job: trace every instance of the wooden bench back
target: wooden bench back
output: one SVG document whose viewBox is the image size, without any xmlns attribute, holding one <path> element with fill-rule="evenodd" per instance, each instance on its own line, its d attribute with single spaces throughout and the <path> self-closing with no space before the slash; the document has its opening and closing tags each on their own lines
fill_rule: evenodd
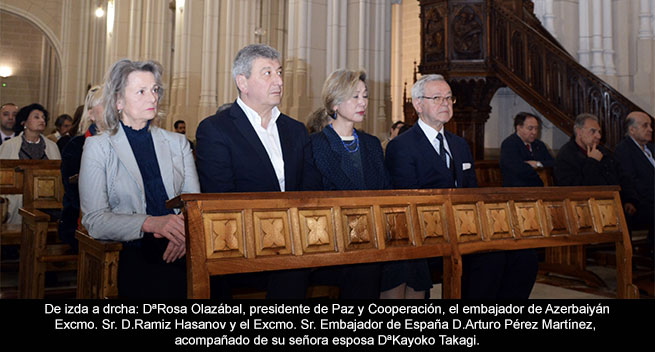
<svg viewBox="0 0 655 352">
<path fill-rule="evenodd" d="M 478 187 L 502 187 L 503 181 L 500 166 L 498 160 L 479 160 L 475 162 L 475 169 Z M 551 167 L 537 169 L 537 173 L 542 180 L 545 186 L 554 186 L 553 177 L 553 169 Z"/>
<path fill-rule="evenodd" d="M 56 209 L 62 207 L 63 193 L 63 187 L 60 168 L 61 164 L 61 160 L 0 160 L 0 194 L 23 194 L 23 207 L 27 208 L 32 207 L 42 209 Z"/>
<path fill-rule="evenodd" d="M 485 251 L 545 247 L 592 243 L 615 242 L 620 261 L 618 297 L 632 297 L 636 295 L 631 277 L 631 247 L 617 187 L 552 187 L 548 188 L 494 188 L 476 189 L 258 193 L 226 194 L 186 194 L 169 201 L 169 207 L 183 207 L 187 226 L 187 261 L 189 298 L 209 298 L 209 277 L 213 275 L 388 261 L 444 256 L 444 298 L 460 298 L 461 255 Z"/>
</svg>

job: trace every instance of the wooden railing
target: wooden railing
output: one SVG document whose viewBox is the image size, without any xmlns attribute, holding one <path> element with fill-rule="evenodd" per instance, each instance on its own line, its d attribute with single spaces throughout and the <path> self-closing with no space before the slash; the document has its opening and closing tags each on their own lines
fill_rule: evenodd
<svg viewBox="0 0 655 352">
<path fill-rule="evenodd" d="M 572 134 L 574 120 L 577 115 L 584 112 L 591 113 L 599 117 L 603 131 L 605 143 L 612 148 L 624 137 L 622 124 L 629 111 L 643 110 L 577 62 L 552 37 L 544 34 L 545 30 L 535 21 L 526 22 L 497 2 L 491 0 L 488 4 L 490 30 L 489 37 L 490 59 L 496 75 L 500 80 L 566 133 Z"/>
</svg>

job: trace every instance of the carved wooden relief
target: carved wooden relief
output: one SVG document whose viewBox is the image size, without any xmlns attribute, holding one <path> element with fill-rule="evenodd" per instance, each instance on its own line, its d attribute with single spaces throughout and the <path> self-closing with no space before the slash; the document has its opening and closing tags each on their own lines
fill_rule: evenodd
<svg viewBox="0 0 655 352">
<path fill-rule="evenodd" d="M 515 205 L 520 232 L 521 237 L 526 237 L 541 236 L 542 234 L 541 227 L 539 219 L 539 211 L 536 202 L 516 202 Z"/>
<path fill-rule="evenodd" d="M 572 201 L 571 203 L 573 210 L 574 223 L 577 228 L 577 233 L 587 233 L 594 232 L 593 223 L 592 217 L 589 205 L 586 201 Z"/>
<path fill-rule="evenodd" d="M 601 200 L 595 201 L 598 207 L 601 232 L 612 232 L 619 231 L 619 218 L 615 204 L 614 199 L 609 199 L 605 200 Z"/>
<path fill-rule="evenodd" d="M 394 246 L 402 246 L 411 244 L 411 219 L 409 211 L 409 207 L 391 207 L 389 208 L 381 208 L 385 225 L 385 241 L 387 247 Z"/>
<path fill-rule="evenodd" d="M 417 209 L 419 218 L 419 222 L 421 230 L 422 243 L 443 243 L 448 241 L 446 234 L 446 226 L 445 211 L 443 206 L 418 206 Z"/>
<path fill-rule="evenodd" d="M 490 232 L 488 235 L 490 239 L 494 239 L 509 238 L 513 237 L 511 229 L 509 216 L 510 214 L 508 203 L 488 203 L 483 206 L 486 210 L 486 215 Z"/>
<path fill-rule="evenodd" d="M 482 239 L 478 216 L 477 215 L 477 209 L 475 205 L 467 204 L 463 204 L 459 205 L 453 205 L 456 229 L 456 233 L 458 242 L 478 241 Z"/>
<path fill-rule="evenodd" d="M 12 170 L 0 170 L 0 186 L 14 186 L 16 183 L 16 174 L 17 173 Z"/>
<path fill-rule="evenodd" d="M 262 211 L 260 212 L 253 212 L 253 220 L 255 235 L 255 250 L 257 256 L 270 255 L 284 255 L 292 253 L 292 243 L 291 239 L 288 215 L 286 211 Z"/>
<path fill-rule="evenodd" d="M 34 200 L 55 200 L 56 202 L 57 196 L 56 191 L 57 187 L 55 182 L 61 182 L 59 177 L 39 177 L 35 179 L 35 183 Z"/>
<path fill-rule="evenodd" d="M 336 244 L 332 213 L 331 209 L 314 209 L 310 210 L 299 210 L 300 223 L 301 229 L 301 240 L 303 247 L 303 252 L 317 253 L 318 252 L 331 252 L 336 251 Z"/>
<path fill-rule="evenodd" d="M 445 6 L 438 4 L 424 8 L 423 29 L 423 54 L 427 62 L 436 61 L 440 61 L 445 59 L 445 22 L 446 10 Z"/>
<path fill-rule="evenodd" d="M 455 13 L 451 28 L 453 35 L 453 54 L 452 58 L 456 60 L 460 60 L 483 59 L 483 24 L 481 11 L 478 5 L 464 5 L 461 7 L 455 5 L 453 13 Z"/>
<path fill-rule="evenodd" d="M 565 206 L 564 202 L 544 202 L 544 207 L 546 216 L 547 226 L 547 235 L 551 236 L 562 235 L 568 235 L 569 231 L 568 224 L 568 220 Z"/>
<path fill-rule="evenodd" d="M 342 209 L 342 219 L 344 230 L 344 241 L 346 250 L 351 250 L 372 248 L 376 248 L 377 244 L 372 212 L 370 208 L 356 208 L 352 209 Z"/>
<path fill-rule="evenodd" d="M 203 214 L 203 222 L 205 234 L 205 238 L 207 243 L 207 258 L 237 257 L 241 257 L 245 255 L 244 237 L 243 230 L 243 218 L 241 212 L 234 212 L 230 213 L 207 213 Z"/>
</svg>

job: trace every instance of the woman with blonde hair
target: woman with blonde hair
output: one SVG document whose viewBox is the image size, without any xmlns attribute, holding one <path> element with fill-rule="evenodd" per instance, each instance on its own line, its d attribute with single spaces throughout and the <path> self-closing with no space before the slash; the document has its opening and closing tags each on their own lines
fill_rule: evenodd
<svg viewBox="0 0 655 352">
<path fill-rule="evenodd" d="M 356 71 L 341 69 L 330 74 L 323 86 L 322 94 L 324 114 L 327 114 L 328 124 L 321 131 L 310 136 L 315 163 L 322 176 L 322 185 L 324 190 L 372 190 L 389 189 L 391 185 L 389 175 L 385 168 L 382 148 L 377 138 L 354 128 L 355 124 L 364 121 L 368 104 L 368 92 L 366 84 L 366 75 L 364 71 Z M 339 285 L 341 298 L 350 299 L 374 299 L 379 298 L 380 287 L 381 263 L 371 263 L 318 269 L 314 273 L 314 281 Z"/>
<path fill-rule="evenodd" d="M 103 89 L 104 123 L 101 133 L 86 140 L 82 157 L 79 182 L 82 222 L 91 236 L 97 239 L 119 241 L 123 243 L 118 274 L 119 296 L 125 298 L 186 298 L 186 267 L 183 259 L 186 249 L 185 224 L 183 216 L 166 207 L 166 201 L 183 193 L 198 193 L 200 189 L 194 161 L 188 140 L 182 135 L 156 127 L 152 121 L 158 118 L 159 105 L 164 93 L 162 82 L 162 68 L 159 63 L 152 61 L 133 61 L 124 59 L 114 63 L 109 72 Z"/>
<path fill-rule="evenodd" d="M 78 243 L 75 237 L 75 232 L 78 227 L 80 208 L 79 190 L 77 180 L 80 169 L 81 159 L 86 138 L 97 134 L 98 129 L 104 127 L 103 118 L 103 99 L 102 101 L 103 90 L 101 86 L 94 86 L 88 91 L 79 121 L 73 126 L 77 128 L 71 131 L 74 136 L 64 147 L 62 151 L 62 161 L 61 166 L 62 180 L 64 187 L 64 192 L 62 214 L 59 224 L 58 231 L 60 239 L 65 243 L 69 243 L 76 253 L 78 248 Z"/>
</svg>

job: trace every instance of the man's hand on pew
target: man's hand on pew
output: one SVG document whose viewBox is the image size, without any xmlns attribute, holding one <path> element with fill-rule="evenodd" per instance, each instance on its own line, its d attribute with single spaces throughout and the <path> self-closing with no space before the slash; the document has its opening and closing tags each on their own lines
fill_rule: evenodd
<svg viewBox="0 0 655 352">
<path fill-rule="evenodd" d="M 151 216 L 146 219 L 142 226 L 142 231 L 153 233 L 156 238 L 167 238 L 172 242 L 179 246 L 185 246 L 185 231 L 184 218 L 182 214 L 169 214 L 171 215 L 159 216 Z"/>
</svg>

